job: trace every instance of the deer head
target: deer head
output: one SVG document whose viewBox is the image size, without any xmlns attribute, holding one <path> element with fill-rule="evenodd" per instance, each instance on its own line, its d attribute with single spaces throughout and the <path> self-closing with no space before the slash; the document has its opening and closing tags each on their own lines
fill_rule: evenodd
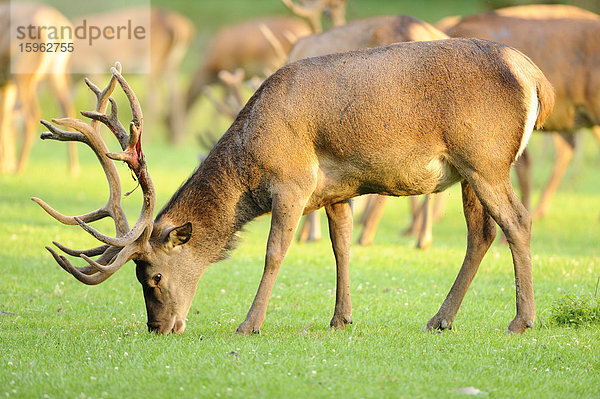
<svg viewBox="0 0 600 399">
<path fill-rule="evenodd" d="M 149 329 L 160 333 L 181 332 L 185 329 L 185 321 L 199 276 L 193 277 L 172 271 L 190 254 L 180 249 L 191 238 L 192 226 L 190 222 L 179 226 L 168 226 L 164 223 L 158 228 L 153 227 L 153 216 L 156 197 L 154 187 L 147 169 L 140 139 L 142 133 L 143 119 L 141 108 L 134 93 L 121 74 L 121 66 L 118 62 L 111 70 L 112 76 L 108 85 L 102 91 L 87 79 L 86 84 L 97 97 L 97 104 L 94 111 L 81 113 L 92 120 L 89 124 L 77 119 L 67 118 L 51 120 L 54 124 L 74 129 L 78 132 L 63 131 L 45 120 L 40 122 L 50 130 L 41 134 L 41 138 L 63 141 L 74 141 L 84 143 L 94 151 L 106 175 L 109 186 L 109 197 L 107 203 L 97 210 L 78 216 L 67 216 L 55 210 L 39 198 L 31 198 L 49 214 L 63 224 L 78 225 L 104 245 L 85 250 L 75 250 L 53 242 L 63 253 L 84 259 L 88 265 L 81 267 L 75 266 L 65 257 L 50 247 L 46 247 L 60 266 L 84 284 L 93 285 L 103 282 L 131 259 L 137 264 L 136 274 L 142 285 L 147 308 Z M 121 205 L 121 188 L 119 176 L 114 160 L 126 162 L 143 191 L 143 204 L 139 218 L 131 229 Z M 118 82 L 130 102 L 132 117 L 128 134 L 119 120 L 116 102 L 110 97 Z M 118 153 L 110 153 L 100 134 L 100 123 L 106 125 L 117 138 L 123 151 Z M 104 235 L 88 224 L 106 217 L 114 219 L 116 237 Z M 110 114 L 105 113 L 109 101 L 111 106 Z"/>
</svg>

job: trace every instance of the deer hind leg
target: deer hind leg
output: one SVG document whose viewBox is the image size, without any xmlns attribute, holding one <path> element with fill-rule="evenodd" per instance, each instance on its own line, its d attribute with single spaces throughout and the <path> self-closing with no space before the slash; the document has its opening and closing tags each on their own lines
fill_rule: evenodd
<svg viewBox="0 0 600 399">
<path fill-rule="evenodd" d="M 496 235 L 496 226 L 494 221 L 484 209 L 471 186 L 467 181 L 462 181 L 462 189 L 463 207 L 468 231 L 467 246 L 467 251 L 462 266 L 456 279 L 441 307 L 435 316 L 427 323 L 426 330 L 441 329 L 439 330 L 450 329 L 464 297 L 478 269 L 482 259 L 492 243 Z"/>
<path fill-rule="evenodd" d="M 348 324 L 352 323 L 352 309 L 350 293 L 349 272 L 349 258 L 353 225 L 353 219 L 350 199 L 326 207 L 329 225 L 329 231 L 336 263 L 337 280 L 336 289 L 336 301 L 334 315 L 330 323 L 330 328 L 335 329 L 342 329 Z"/>
<path fill-rule="evenodd" d="M 264 270 L 258 290 L 251 307 L 245 319 L 237 329 L 237 333 L 242 335 L 254 333 L 260 333 L 260 328 L 265 318 L 268 303 L 279 269 L 295 233 L 309 195 L 301 192 L 298 188 L 280 187 L 273 196 L 271 224 L 266 253 Z"/>
<path fill-rule="evenodd" d="M 543 191 L 541 198 L 533 215 L 534 218 L 540 218 L 544 217 L 550 206 L 550 202 L 556 191 L 564 174 L 567 167 L 570 163 L 573 157 L 575 144 L 575 138 L 573 134 L 565 133 L 561 133 L 559 134 L 554 134 L 555 150 L 556 151 L 554 168 L 552 174 Z"/>
<path fill-rule="evenodd" d="M 322 236 L 319 211 L 317 210 L 305 216 L 298 238 L 298 242 L 315 242 L 321 240 Z"/>
<path fill-rule="evenodd" d="M 25 131 L 22 143 L 17 166 L 17 173 L 21 173 L 25 170 L 29 157 L 34 138 L 40 118 L 40 108 L 36 96 L 37 78 L 31 75 L 25 75 L 24 77 L 18 80 L 18 90 L 22 109 L 25 120 Z"/>
<path fill-rule="evenodd" d="M 435 194 L 429 194 L 425 196 L 423 204 L 421 229 L 420 229 L 419 233 L 416 247 L 419 249 L 425 249 L 429 248 L 432 244 L 433 239 L 432 232 L 434 205 Z"/>
<path fill-rule="evenodd" d="M 535 317 L 535 306 L 532 276 L 532 267 L 530 250 L 531 224 L 532 218 L 515 194 L 508 179 L 503 183 L 492 185 L 475 174 L 471 183 L 487 211 L 499 225 L 507 239 L 512 255 L 515 274 L 516 300 L 516 315 L 509 325 L 508 332 L 520 334 L 528 328 L 532 328 Z"/>
<path fill-rule="evenodd" d="M 16 100 L 16 88 L 14 84 L 9 82 L 4 85 L 4 87 L 0 87 L 0 170 L 0 174 L 15 172 L 16 164 L 16 139 L 17 135 L 15 130 L 13 117 L 14 113 L 14 108 Z"/>
<path fill-rule="evenodd" d="M 402 235 L 405 236 L 416 235 L 421 227 L 423 222 L 422 217 L 423 219 L 423 205 L 419 203 L 419 200 L 417 196 L 411 196 L 410 198 L 411 220 L 411 224 L 403 231 Z"/>
<path fill-rule="evenodd" d="M 367 207 L 365 210 L 364 226 L 360 236 L 357 242 L 361 245 L 367 246 L 372 244 L 377 228 L 382 216 L 387 201 L 387 197 L 382 195 L 374 195 L 369 198 Z"/>
</svg>

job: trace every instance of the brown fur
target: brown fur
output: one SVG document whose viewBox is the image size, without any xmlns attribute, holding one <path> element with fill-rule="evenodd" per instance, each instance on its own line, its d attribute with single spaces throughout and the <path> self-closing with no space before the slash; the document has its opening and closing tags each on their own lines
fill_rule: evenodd
<svg viewBox="0 0 600 399">
<path fill-rule="evenodd" d="M 310 35 L 299 40 L 291 50 L 287 62 L 291 62 L 305 58 L 390 44 L 398 42 L 431 40 L 448 39 L 447 35 L 430 25 L 411 16 L 380 16 L 352 21 L 345 25 L 330 29 L 322 33 Z"/>
<path fill-rule="evenodd" d="M 555 131 L 570 134 L 582 127 L 590 127 L 600 123 L 600 73 L 598 67 L 600 55 L 600 15 L 571 6 L 557 5 L 533 5 L 502 9 L 490 13 L 480 14 L 465 18 L 447 32 L 450 36 L 457 37 L 473 36 L 496 41 L 513 46 L 528 55 L 540 68 L 555 88 L 556 102 L 554 110 L 545 123 L 545 131 Z M 552 178 L 548 182 L 534 216 L 541 216 L 548 210 L 550 200 L 572 156 L 573 148 L 568 144 L 572 139 L 558 137 L 557 160 Z M 518 173 L 523 177 L 524 203 L 529 203 L 530 172 L 526 170 Z M 529 168 L 527 153 L 523 162 L 516 165 L 520 168 Z"/>
<path fill-rule="evenodd" d="M 492 234 L 470 219 L 477 218 L 498 223 L 509 238 L 514 259 L 517 288 L 517 313 L 508 330 L 519 333 L 532 326 L 535 315 L 529 250 L 530 218 L 510 188 L 509 170 L 520 145 L 533 91 L 537 90 L 542 120 L 553 106 L 552 88 L 538 68 L 519 52 L 499 44 L 472 39 L 406 43 L 301 60 L 281 68 L 256 91 L 227 132 L 196 171 L 157 216 L 148 249 L 136 256 L 138 278 L 144 287 L 150 330 L 161 332 L 181 331 L 199 279 L 207 265 L 221 258 L 235 234 L 248 221 L 264 213 L 272 213 L 263 278 L 250 311 L 238 330 L 241 335 L 258 331 L 264 319 L 271 290 L 301 215 L 326 206 L 338 272 L 337 301 L 331 327 L 340 328 L 352 320 L 348 276 L 348 257 L 351 221 L 348 199 L 361 194 L 412 195 L 440 191 L 462 179 L 469 236 L 467 254 L 458 278 L 438 314 L 429 321 L 427 328 L 449 328 L 481 260 L 491 242 Z M 173 230 L 187 239 L 185 245 L 173 245 Z M 162 277 L 158 292 L 153 277 L 160 273 Z M 191 235 L 185 237 L 188 222 L 192 227 Z"/>
<path fill-rule="evenodd" d="M 344 26 L 333 28 L 323 33 L 311 35 L 301 39 L 292 49 L 288 58 L 288 63 L 299 59 L 346 51 L 368 48 L 400 42 L 439 40 L 448 38 L 448 36 L 427 23 L 411 16 L 379 16 L 353 21 Z M 320 222 L 318 214 L 307 215 L 299 236 L 299 240 L 315 241 L 321 239 Z M 367 246 L 374 236 L 378 222 L 378 218 L 367 221 L 358 242 Z M 372 213 L 373 217 L 381 216 L 383 209 L 378 209 Z M 384 200 L 375 203 L 380 207 L 384 207 Z"/>
</svg>

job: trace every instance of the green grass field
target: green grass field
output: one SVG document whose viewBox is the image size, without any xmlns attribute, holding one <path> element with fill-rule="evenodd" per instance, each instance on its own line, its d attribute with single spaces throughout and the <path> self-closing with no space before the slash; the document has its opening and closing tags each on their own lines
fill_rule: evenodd
<svg viewBox="0 0 600 399">
<path fill-rule="evenodd" d="M 456 318 L 453 330 L 439 334 L 422 332 L 424 325 L 437 311 L 456 276 L 466 248 L 466 233 L 458 185 L 451 188 L 444 218 L 434 226 L 434 247 L 427 251 L 414 250 L 415 239 L 400 235 L 409 220 L 407 198 L 390 200 L 373 246 L 352 248 L 350 273 L 354 323 L 342 331 L 328 331 L 335 299 L 335 266 L 329 242 L 292 245 L 280 271 L 260 336 L 236 337 L 235 327 L 244 319 L 260 281 L 270 217 L 263 217 L 249 224 L 241 234 L 242 242 L 229 259 L 210 267 L 200 282 L 183 335 L 156 336 L 147 332 L 144 299 L 131 262 L 103 284 L 88 288 L 60 269 L 44 247 L 55 240 L 74 248 L 92 247 L 95 241 L 78 227 L 62 226 L 28 199 L 37 195 L 66 214 L 79 214 L 101 206 L 108 196 L 105 180 L 93 154 L 81 145 L 82 174 L 74 179 L 66 173 L 66 145 L 58 142 L 36 142 L 26 174 L 0 178 L 0 398 L 232 397 L 397 398 L 463 397 L 462 388 L 473 387 L 481 391 L 477 396 L 493 398 L 591 398 L 600 396 L 600 323 L 564 326 L 552 320 L 552 310 L 565 294 L 598 300 L 597 286 L 600 275 L 600 157 L 597 144 L 589 132 L 581 133 L 576 154 L 546 219 L 534 222 L 532 244 L 534 286 L 538 315 L 535 328 L 518 337 L 504 333 L 515 312 L 514 274 L 509 248 L 497 243 L 489 250 Z M 160 134 L 154 130 L 154 137 L 144 144 L 160 207 L 197 166 L 200 150 L 191 134 L 186 146 L 173 148 L 156 139 Z M 393 12 L 394 7 L 414 7 L 400 10 L 433 21 L 445 15 L 478 11 L 479 2 L 458 2 L 454 9 L 439 0 L 426 7 L 422 2 L 355 2 L 348 9 L 352 18 Z M 277 2 L 236 2 L 230 13 L 223 12 L 216 1 L 195 2 L 188 14 L 207 21 L 206 31 L 214 30 L 217 21 L 233 21 L 281 8 Z M 534 160 L 536 195 L 551 171 L 552 145 L 548 135 L 534 134 L 530 146 Z M 130 218 L 136 219 L 140 205 L 139 191 L 122 201 Z M 43 94 L 44 118 L 59 114 L 51 99 Z M 208 113 L 200 109 L 190 133 L 205 127 Z M 125 192 L 135 187 L 125 166 L 120 166 Z M 79 109 L 89 108 L 88 93 L 78 92 Z M 132 77 L 131 85 L 143 96 L 144 81 Z M 168 3 L 182 11 L 190 3 L 179 0 Z M 106 231 L 111 231 L 109 222 L 99 224 Z"/>
</svg>

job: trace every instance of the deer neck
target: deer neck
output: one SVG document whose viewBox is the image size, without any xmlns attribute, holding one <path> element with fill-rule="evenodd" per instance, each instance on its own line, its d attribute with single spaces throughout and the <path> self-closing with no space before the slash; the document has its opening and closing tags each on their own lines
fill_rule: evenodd
<svg viewBox="0 0 600 399">
<path fill-rule="evenodd" d="M 233 248 L 237 240 L 237 233 L 246 223 L 265 212 L 257 207 L 239 171 L 238 158 L 220 142 L 183 186 L 176 192 L 169 202 L 156 218 L 154 226 L 177 226 L 188 222 L 192 223 L 192 237 L 189 243 L 204 255 L 210 263 L 220 260 L 227 256 L 227 251 Z"/>
</svg>

